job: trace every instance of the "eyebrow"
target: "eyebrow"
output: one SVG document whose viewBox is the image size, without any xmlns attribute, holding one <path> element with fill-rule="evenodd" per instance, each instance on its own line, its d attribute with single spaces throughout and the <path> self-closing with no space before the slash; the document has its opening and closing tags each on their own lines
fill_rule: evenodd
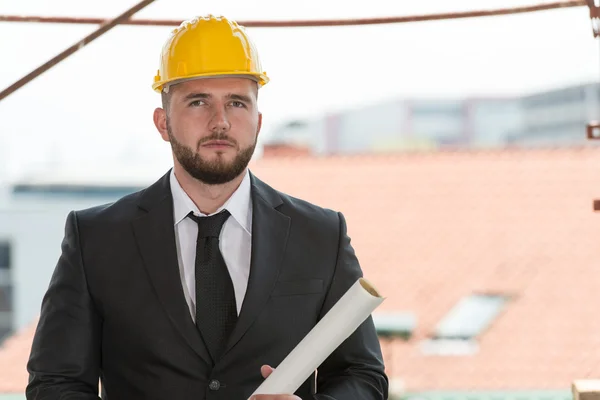
<svg viewBox="0 0 600 400">
<path fill-rule="evenodd" d="M 191 93 L 185 96 L 184 100 L 188 101 L 189 100 L 205 99 L 209 99 L 213 97 L 211 94 L 207 93 L 198 92 L 196 93 Z M 250 96 L 239 94 L 229 93 L 225 96 L 227 99 L 240 101 L 248 103 L 252 103 L 252 100 Z"/>
</svg>

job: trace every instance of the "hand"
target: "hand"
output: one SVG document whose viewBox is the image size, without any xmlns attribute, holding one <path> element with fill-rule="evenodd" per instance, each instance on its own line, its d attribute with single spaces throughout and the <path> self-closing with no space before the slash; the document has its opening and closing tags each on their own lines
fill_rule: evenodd
<svg viewBox="0 0 600 400">
<path fill-rule="evenodd" d="M 303 400 L 298 397 L 294 395 L 288 394 L 279 394 L 275 395 L 256 395 L 251 397 L 250 400 Z M 273 368 L 267 365 L 263 365 L 261 368 L 261 375 L 266 379 L 274 370 Z"/>
</svg>

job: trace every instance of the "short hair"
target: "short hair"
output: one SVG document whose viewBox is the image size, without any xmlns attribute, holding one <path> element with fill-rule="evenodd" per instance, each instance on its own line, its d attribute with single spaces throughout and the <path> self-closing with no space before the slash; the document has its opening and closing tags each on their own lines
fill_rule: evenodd
<svg viewBox="0 0 600 400">
<path fill-rule="evenodd" d="M 170 100 L 171 100 L 171 91 L 167 91 L 163 90 L 161 92 L 161 96 L 162 106 L 165 111 L 168 112 Z"/>
</svg>

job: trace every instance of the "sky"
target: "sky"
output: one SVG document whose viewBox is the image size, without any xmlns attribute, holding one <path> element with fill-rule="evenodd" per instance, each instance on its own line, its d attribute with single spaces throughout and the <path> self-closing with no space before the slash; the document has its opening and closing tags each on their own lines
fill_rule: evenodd
<svg viewBox="0 0 600 400">
<path fill-rule="evenodd" d="M 259 106 L 264 117 L 260 144 L 281 124 L 292 119 L 315 118 L 326 113 L 404 97 L 453 97 L 521 94 L 600 79 L 600 39 L 593 39 L 587 6 L 510 16 L 369 26 L 309 28 L 247 28 L 261 55 L 262 64 L 272 81 L 260 91 Z M 152 112 L 160 103 L 160 96 L 150 88 L 157 69 L 160 51 L 172 27 L 118 26 L 0 102 L 0 175 L 13 181 L 63 168 L 81 174 L 101 171 L 134 169 L 165 170 L 172 164 L 169 144 L 161 140 L 152 122 Z M 235 20 L 280 20 L 392 16 L 498 8 L 541 3 L 547 0 L 459 0 L 401 1 L 377 0 L 351 2 L 339 0 L 307 0 L 291 2 L 269 0 L 247 1 L 229 0 L 225 1 L 157 0 L 133 18 L 187 19 L 206 14 L 222 15 Z M 5 88 L 97 28 L 92 25 L 17 23 L 0 22 L 0 87 Z M 135 4 L 137 0 L 82 1 L 78 0 L 0 0 L 0 14 L 21 15 L 114 17 Z"/>
</svg>

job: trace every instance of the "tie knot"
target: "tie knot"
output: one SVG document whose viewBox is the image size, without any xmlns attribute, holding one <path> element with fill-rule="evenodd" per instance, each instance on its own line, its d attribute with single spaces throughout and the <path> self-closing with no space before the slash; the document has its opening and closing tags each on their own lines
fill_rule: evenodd
<svg viewBox="0 0 600 400">
<path fill-rule="evenodd" d="M 198 225 L 198 237 L 216 237 L 218 238 L 223 225 L 228 218 L 229 218 L 230 214 L 227 210 L 223 210 L 217 214 L 210 216 L 204 217 L 196 216 L 191 211 L 189 215 Z"/>
</svg>

